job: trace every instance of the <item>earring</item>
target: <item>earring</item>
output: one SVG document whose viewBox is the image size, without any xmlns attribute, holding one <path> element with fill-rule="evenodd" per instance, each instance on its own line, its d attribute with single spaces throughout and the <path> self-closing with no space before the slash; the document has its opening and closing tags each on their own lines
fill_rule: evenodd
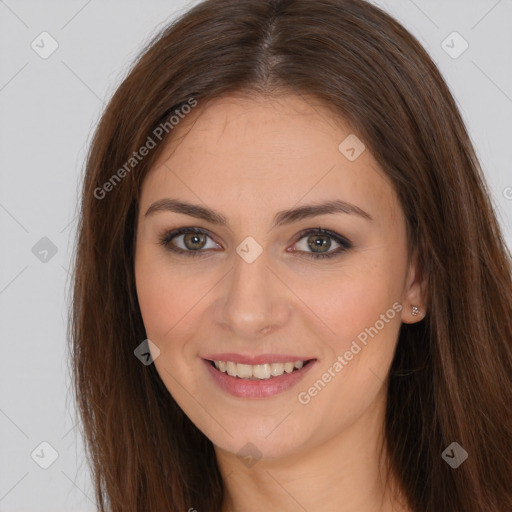
<svg viewBox="0 0 512 512">
<path fill-rule="evenodd" d="M 412 308 L 412 315 L 416 316 L 420 314 L 421 314 L 419 308 L 417 306 L 413 305 Z"/>
</svg>

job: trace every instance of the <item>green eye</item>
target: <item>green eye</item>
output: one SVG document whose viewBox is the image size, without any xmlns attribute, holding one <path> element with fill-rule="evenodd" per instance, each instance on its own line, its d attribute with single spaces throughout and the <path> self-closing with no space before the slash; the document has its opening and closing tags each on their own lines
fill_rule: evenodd
<svg viewBox="0 0 512 512">
<path fill-rule="evenodd" d="M 160 240 L 160 244 L 170 251 L 182 254 L 186 254 L 192 256 L 199 256 L 203 253 L 202 249 L 206 247 L 207 239 L 211 237 L 204 231 L 199 228 L 180 228 L 169 232 Z M 171 241 L 180 237 L 182 238 L 181 243 L 183 247 L 180 247 Z M 218 247 L 217 244 L 214 245 Z"/>
<path fill-rule="evenodd" d="M 294 246 L 303 239 L 306 239 L 305 247 L 299 250 L 295 249 L 291 252 L 296 252 L 303 256 L 309 257 L 315 259 L 328 258 L 340 255 L 353 247 L 352 242 L 346 238 L 336 233 L 324 229 L 320 228 L 305 230 L 299 233 Z M 208 251 L 202 249 L 212 249 L 217 250 L 220 246 L 212 240 L 213 246 L 207 247 L 208 239 L 212 239 L 205 230 L 195 227 L 187 227 L 173 230 L 168 232 L 161 238 L 159 243 L 168 250 L 175 253 L 194 257 L 199 256 Z M 330 250 L 333 242 L 339 245 L 334 250 Z M 179 240 L 181 236 L 180 245 L 173 242 L 175 239 Z"/>
<path fill-rule="evenodd" d="M 298 235 L 299 241 L 306 237 L 305 247 L 299 251 L 305 256 L 316 259 L 333 257 L 339 255 L 352 247 L 352 242 L 338 234 L 321 228 L 320 227 L 315 229 L 310 229 L 303 231 Z M 332 245 L 332 240 L 340 246 L 329 252 Z M 311 252 L 310 252 L 306 249 L 311 249 Z"/>
</svg>

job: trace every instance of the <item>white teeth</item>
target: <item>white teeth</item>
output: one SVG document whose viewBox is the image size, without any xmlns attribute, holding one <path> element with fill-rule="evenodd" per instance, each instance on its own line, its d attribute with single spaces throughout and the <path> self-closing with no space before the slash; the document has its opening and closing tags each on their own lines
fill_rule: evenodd
<svg viewBox="0 0 512 512">
<path fill-rule="evenodd" d="M 283 374 L 284 372 L 284 364 L 282 363 L 271 363 L 270 366 L 270 372 L 272 375 L 273 376 L 278 376 Z"/>
<path fill-rule="evenodd" d="M 283 363 L 268 363 L 255 365 L 251 365 L 239 363 L 235 363 L 230 361 L 214 361 L 215 367 L 222 372 L 234 377 L 256 380 L 263 380 L 283 375 L 285 373 L 291 373 L 295 369 L 300 370 L 304 365 L 304 361 L 299 361 Z"/>
<path fill-rule="evenodd" d="M 294 369 L 294 363 L 292 362 L 288 362 L 284 364 L 284 371 L 287 373 L 291 373 Z"/>
<path fill-rule="evenodd" d="M 254 365 L 253 368 L 253 376 L 259 379 L 267 379 L 271 377 L 270 366 L 270 364 L 261 364 L 259 365 Z"/>
<path fill-rule="evenodd" d="M 253 373 L 252 366 L 250 365 L 238 363 L 236 366 L 237 366 L 237 376 L 243 378 L 249 378 L 253 376 Z"/>
<path fill-rule="evenodd" d="M 227 373 L 232 376 L 237 376 L 237 367 L 236 363 L 230 361 L 228 362 L 227 363 Z"/>
</svg>

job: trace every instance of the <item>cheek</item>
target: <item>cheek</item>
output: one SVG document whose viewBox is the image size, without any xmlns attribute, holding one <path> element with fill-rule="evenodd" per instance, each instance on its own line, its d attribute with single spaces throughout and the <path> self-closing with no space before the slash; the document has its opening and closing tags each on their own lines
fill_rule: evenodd
<svg viewBox="0 0 512 512">
<path fill-rule="evenodd" d="M 180 320 L 197 300 L 198 291 L 192 286 L 186 286 L 179 274 L 171 268 L 164 255 L 157 257 L 152 248 L 151 253 L 143 247 L 137 251 L 135 266 L 135 276 L 137 293 L 140 309 L 148 337 L 161 345 L 174 331 L 174 326 L 179 325 Z"/>
<path fill-rule="evenodd" d="M 304 284 L 297 293 L 320 320 L 317 324 L 322 326 L 323 335 L 318 338 L 322 343 L 325 356 L 315 378 L 302 386 L 304 403 L 311 399 L 318 411 L 329 408 L 342 423 L 357 416 L 370 404 L 384 384 L 392 361 L 401 323 L 401 293 L 403 265 L 405 261 L 403 254 L 381 247 L 363 254 L 345 267 L 318 279 L 313 286 Z"/>
<path fill-rule="evenodd" d="M 316 424 L 314 418 L 328 415 L 330 420 L 314 427 L 318 435 L 328 437 L 343 429 L 348 428 L 376 402 L 378 396 L 384 396 L 383 388 L 393 357 L 401 322 L 399 295 L 398 288 L 393 282 L 376 276 L 382 272 L 358 272 L 354 271 L 336 279 L 326 280 L 323 294 L 310 290 L 306 303 L 321 319 L 328 328 L 324 329 L 327 334 L 318 338 L 323 344 L 324 356 L 318 369 L 313 376 L 301 385 L 297 399 L 300 404 L 299 408 L 308 417 L 303 421 Z"/>
<path fill-rule="evenodd" d="M 161 356 L 155 362 L 157 369 L 163 364 L 174 373 L 183 374 L 182 368 L 193 363 L 197 355 L 200 326 L 204 321 L 208 295 L 219 279 L 217 275 L 207 269 L 201 272 L 185 265 L 181 268 L 169 261 L 169 257 L 164 251 L 158 252 L 152 247 L 141 246 L 136 254 L 135 267 L 135 276 L 138 301 L 147 337 L 159 347 Z"/>
<path fill-rule="evenodd" d="M 189 410 L 190 401 L 187 393 L 183 391 L 183 386 L 190 388 L 191 384 L 188 380 L 191 373 L 188 367 L 191 359 L 191 348 L 187 340 L 193 339 L 194 333 L 197 326 L 197 303 L 205 292 L 193 285 L 190 279 L 185 279 L 166 260 L 165 255 L 155 254 L 154 248 L 146 251 L 142 247 L 137 254 L 135 265 L 135 275 L 138 301 L 147 337 L 159 348 L 159 356 L 153 361 L 162 380 L 170 393 L 187 413 L 194 413 Z"/>
<path fill-rule="evenodd" d="M 144 258 L 141 258 L 136 264 L 135 270 L 137 294 L 140 308 L 148 338 L 160 341 L 166 331 L 172 327 L 173 318 L 176 310 L 177 302 L 174 295 L 164 292 L 173 286 L 169 276 L 164 273 L 160 272 L 152 265 L 145 265 Z"/>
<path fill-rule="evenodd" d="M 392 265 L 380 265 L 361 262 L 322 276 L 318 276 L 314 283 L 303 281 L 296 281 L 296 293 L 302 300 L 305 306 L 314 314 L 322 331 L 322 337 L 329 346 L 335 351 L 346 350 L 346 346 L 361 332 L 375 324 L 383 316 L 387 327 L 388 323 L 399 323 L 400 316 L 396 310 L 401 296 L 400 279 Z"/>
</svg>

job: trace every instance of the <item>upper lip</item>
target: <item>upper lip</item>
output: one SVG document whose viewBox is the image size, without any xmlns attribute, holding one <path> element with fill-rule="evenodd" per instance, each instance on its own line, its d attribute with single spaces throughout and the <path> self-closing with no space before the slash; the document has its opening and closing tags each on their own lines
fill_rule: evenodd
<svg viewBox="0 0 512 512">
<path fill-rule="evenodd" d="M 242 364 L 255 365 L 269 363 L 281 363 L 301 361 L 307 361 L 313 359 L 312 357 L 305 357 L 296 355 L 276 354 L 270 354 L 248 355 L 232 353 L 217 353 L 203 356 L 203 359 L 214 361 L 229 361 Z"/>
</svg>

